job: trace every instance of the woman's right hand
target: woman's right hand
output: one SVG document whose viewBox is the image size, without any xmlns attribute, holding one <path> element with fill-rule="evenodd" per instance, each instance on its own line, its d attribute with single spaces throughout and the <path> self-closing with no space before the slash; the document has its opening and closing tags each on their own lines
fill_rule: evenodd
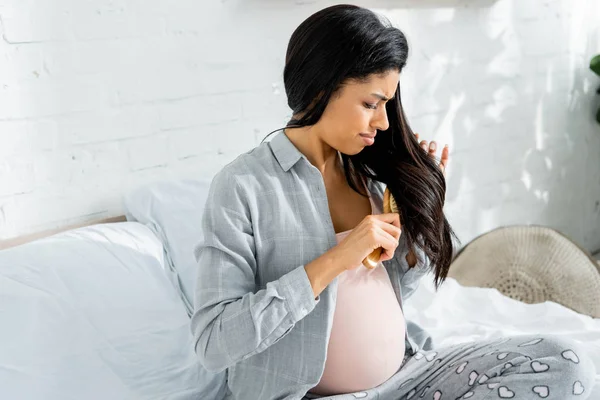
<svg viewBox="0 0 600 400">
<path fill-rule="evenodd" d="M 364 259 L 368 256 L 376 249 L 383 248 L 379 261 L 385 261 L 393 258 L 395 250 L 398 245 L 401 233 L 401 225 L 398 213 L 384 213 L 382 214 L 368 215 L 336 246 L 332 250 L 336 251 L 336 261 L 342 263 L 343 268 L 347 270 L 355 269 L 362 265 Z"/>
</svg>

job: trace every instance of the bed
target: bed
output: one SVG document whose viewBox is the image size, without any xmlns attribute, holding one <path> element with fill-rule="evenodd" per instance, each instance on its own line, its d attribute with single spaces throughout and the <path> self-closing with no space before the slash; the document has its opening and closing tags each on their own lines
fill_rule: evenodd
<svg viewBox="0 0 600 400">
<path fill-rule="evenodd" d="M 188 324 L 192 309 L 193 277 L 195 268 L 192 248 L 201 237 L 200 222 L 210 180 L 182 180 L 153 183 L 133 190 L 122 198 L 126 215 L 56 231 L 44 232 L 0 243 L 0 386 L 0 398 L 64 400 L 73 399 L 219 399 L 225 395 L 226 373 L 211 374 L 197 363 Z M 549 332 L 570 337 L 586 344 L 600 373 L 600 320 L 582 315 L 554 303 L 524 304 L 504 296 L 494 289 L 463 287 L 450 277 L 436 294 L 430 277 L 426 277 L 419 288 L 405 305 L 406 316 L 424 327 L 432 334 L 437 346 L 506 335 L 539 332 Z M 600 374 L 596 386 L 591 399 L 600 399 Z"/>
<path fill-rule="evenodd" d="M 449 278 L 436 293 L 432 282 L 434 277 L 425 276 L 417 290 L 404 306 L 406 318 L 419 324 L 430 332 L 436 346 L 444 346 L 466 341 L 521 334 L 550 333 L 573 339 L 584 344 L 593 358 L 596 369 L 596 384 L 589 399 L 600 399 L 600 319 L 580 314 L 554 302 L 528 304 L 517 301 L 503 295 L 496 289 L 461 286 L 456 280 Z"/>
</svg>

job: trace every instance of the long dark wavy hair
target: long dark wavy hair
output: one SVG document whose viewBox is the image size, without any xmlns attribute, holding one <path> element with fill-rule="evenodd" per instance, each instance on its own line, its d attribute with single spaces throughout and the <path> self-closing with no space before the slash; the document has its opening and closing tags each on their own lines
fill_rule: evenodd
<svg viewBox="0 0 600 400">
<path fill-rule="evenodd" d="M 401 72 L 406 64 L 409 48 L 405 35 L 388 21 L 367 9 L 352 5 L 341 4 L 322 9 L 301 23 L 291 36 L 287 50 L 284 72 L 284 82 L 289 106 L 297 117 L 291 117 L 285 128 L 313 126 L 319 121 L 330 99 L 338 93 L 344 83 L 349 80 L 363 82 L 375 75 L 393 71 Z M 408 123 L 401 102 L 399 83 L 394 98 L 385 104 L 390 126 L 387 130 L 379 133 L 374 144 L 366 147 L 359 153 L 351 156 L 341 153 L 346 178 L 350 187 L 362 196 L 368 196 L 360 183 L 364 177 L 385 183 L 398 206 L 402 228 L 409 250 L 419 246 L 429 258 L 434 271 L 436 289 L 447 277 L 454 250 L 452 237 L 458 239 L 443 213 L 446 189 L 446 182 L 438 163 L 421 148 Z"/>
</svg>

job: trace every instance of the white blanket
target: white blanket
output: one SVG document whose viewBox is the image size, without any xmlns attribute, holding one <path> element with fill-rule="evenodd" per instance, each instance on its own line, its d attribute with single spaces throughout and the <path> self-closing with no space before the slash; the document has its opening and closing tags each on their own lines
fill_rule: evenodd
<svg viewBox="0 0 600 400">
<path fill-rule="evenodd" d="M 584 344 L 595 362 L 597 372 L 595 388 L 589 399 L 600 399 L 600 319 L 596 319 L 580 314 L 554 302 L 548 302 L 537 304 L 527 304 L 508 298 L 495 289 L 486 288 L 464 287 L 449 277 L 436 294 L 432 276 L 428 275 L 423 278 L 419 288 L 404 306 L 406 318 L 419 324 L 433 336 L 435 346 L 440 347 L 470 340 L 478 340 L 501 336 L 524 334 L 549 333 L 573 339 Z"/>
</svg>

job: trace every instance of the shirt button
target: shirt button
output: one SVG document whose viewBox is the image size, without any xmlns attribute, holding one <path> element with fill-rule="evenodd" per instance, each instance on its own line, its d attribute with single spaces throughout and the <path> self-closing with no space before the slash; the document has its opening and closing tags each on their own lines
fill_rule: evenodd
<svg viewBox="0 0 600 400">
<path fill-rule="evenodd" d="M 363 398 L 367 397 L 368 394 L 365 392 L 358 392 L 360 393 L 355 393 L 353 394 L 355 398 Z"/>
</svg>

